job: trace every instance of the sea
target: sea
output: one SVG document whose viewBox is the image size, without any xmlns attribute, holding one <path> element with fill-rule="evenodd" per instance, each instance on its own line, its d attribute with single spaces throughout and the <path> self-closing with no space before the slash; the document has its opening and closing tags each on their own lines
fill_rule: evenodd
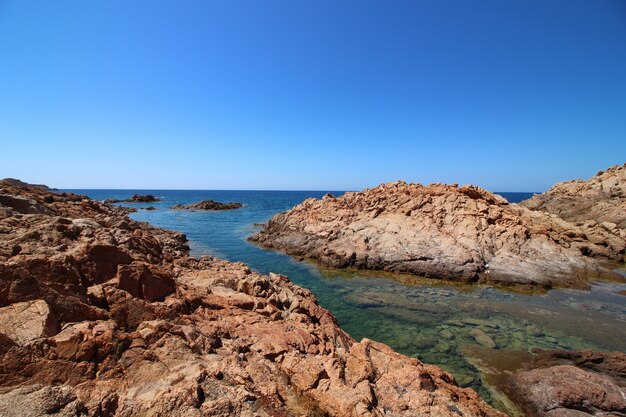
<svg viewBox="0 0 626 417">
<path fill-rule="evenodd" d="M 536 293 L 518 292 L 497 286 L 456 284 L 451 282 L 380 272 L 348 271 L 322 268 L 309 261 L 301 261 L 279 252 L 262 248 L 246 240 L 274 215 L 289 209 L 309 198 L 320 198 L 328 192 L 338 196 L 342 191 L 101 190 L 65 190 L 83 194 L 98 200 L 127 198 L 134 194 L 152 194 L 162 200 L 155 203 L 119 204 L 135 207 L 138 211 L 129 215 L 134 219 L 148 222 L 156 226 L 185 233 L 188 237 L 193 257 L 206 255 L 246 263 L 251 269 L 265 274 L 272 272 L 287 275 L 291 281 L 312 291 L 321 305 L 335 314 L 341 327 L 357 340 L 367 338 L 387 344 L 399 352 L 439 366 L 451 373 L 461 386 L 474 388 L 489 402 L 500 409 L 511 411 L 511 406 L 499 387 L 509 374 L 530 359 L 532 349 L 585 349 L 626 351 L 626 284 L 606 282 L 595 283 L 589 291 L 573 290 L 554 290 Z M 174 204 L 187 204 L 209 199 L 224 202 L 241 202 L 245 207 L 227 211 L 190 211 L 170 210 Z M 532 193 L 503 193 L 497 193 L 513 203 L 530 198 Z M 157 210 L 144 210 L 152 206 Z"/>
</svg>

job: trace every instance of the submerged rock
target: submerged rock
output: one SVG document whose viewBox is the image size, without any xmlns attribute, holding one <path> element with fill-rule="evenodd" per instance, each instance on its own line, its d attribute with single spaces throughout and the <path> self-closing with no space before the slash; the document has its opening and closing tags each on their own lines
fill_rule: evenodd
<svg viewBox="0 0 626 417">
<path fill-rule="evenodd" d="M 458 387 L 452 376 L 439 368 L 399 354 L 384 345 L 366 339 L 357 342 L 339 328 L 334 317 L 319 305 L 311 292 L 296 285 L 282 275 L 260 275 L 244 265 L 207 257 L 199 259 L 189 257 L 185 236 L 131 220 L 123 209 L 71 194 L 57 195 L 48 203 L 50 193 L 40 189 L 26 189 L 0 183 L 0 194 L 20 195 L 45 207 L 44 213 L 24 215 L 9 209 L 0 221 L 0 414 L 5 417 L 59 415 L 118 416 L 355 416 L 502 416 L 470 389 Z"/>
<path fill-rule="evenodd" d="M 224 203 L 211 200 L 204 200 L 199 202 L 187 205 L 183 205 L 177 204 L 171 207 L 176 210 L 228 210 L 235 209 L 243 207 L 243 203 L 236 202 Z"/>
<path fill-rule="evenodd" d="M 481 345 L 486 348 L 492 349 L 496 347 L 496 343 L 482 330 L 478 328 L 474 328 L 469 331 L 469 335 L 477 341 Z"/>
<path fill-rule="evenodd" d="M 309 199 L 287 212 L 276 215 L 262 231 L 250 238 L 264 246 L 281 250 L 294 255 L 315 259 L 325 266 L 344 268 L 376 269 L 452 280 L 498 282 L 515 285 L 529 285 L 573 287 L 587 287 L 589 279 L 608 277 L 620 279 L 619 275 L 604 268 L 597 260 L 622 260 L 626 247 L 625 236 L 600 228 L 590 235 L 580 227 L 551 215 L 509 203 L 503 198 L 478 187 L 434 184 L 426 186 L 399 181 L 363 191 L 347 193 L 337 198 Z"/>
</svg>

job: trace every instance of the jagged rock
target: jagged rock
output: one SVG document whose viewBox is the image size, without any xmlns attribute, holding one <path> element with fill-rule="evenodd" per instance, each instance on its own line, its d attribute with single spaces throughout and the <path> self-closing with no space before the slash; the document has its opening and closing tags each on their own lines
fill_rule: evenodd
<svg viewBox="0 0 626 417">
<path fill-rule="evenodd" d="M 40 214 L 45 212 L 44 207 L 35 200 L 28 199 L 21 196 L 15 196 L 3 194 L 0 194 L 0 206 L 4 206 L 17 212 L 23 214 Z"/>
<path fill-rule="evenodd" d="M 503 198 L 478 187 L 470 186 L 461 187 L 436 184 L 425 186 L 398 181 L 363 191 L 347 193 L 338 198 L 309 199 L 287 212 L 276 215 L 263 230 L 250 239 L 263 245 L 295 255 L 315 259 L 328 267 L 375 269 L 455 280 L 497 282 L 515 285 L 530 285 L 576 287 L 587 287 L 589 279 L 620 276 L 602 267 L 597 259 L 622 260 L 626 249 L 626 238 L 604 229 L 588 234 L 582 228 L 551 215 L 509 203 Z"/>
<path fill-rule="evenodd" d="M 615 234 L 619 234 L 623 236 L 626 231 L 626 164 L 611 167 L 605 171 L 601 171 L 595 176 L 586 181 L 582 179 L 558 183 L 548 191 L 542 194 L 536 194 L 532 198 L 520 203 L 529 209 L 548 212 L 573 223 L 579 223 L 592 231 L 601 228 Z"/>
<path fill-rule="evenodd" d="M 285 416 L 296 415 L 377 416 L 382 415 L 503 416 L 483 402 L 473 390 L 458 388 L 452 376 L 438 368 L 393 352 L 389 347 L 367 340 L 357 342 L 339 328 L 334 317 L 319 305 L 311 292 L 291 283 L 288 278 L 277 274 L 261 275 L 240 264 L 207 257 L 199 259 L 190 258 L 183 234 L 161 230 L 128 218 L 125 210 L 69 193 L 55 194 L 52 200 L 48 192 L 0 183 L 0 194 L 19 194 L 42 205 L 47 212 L 25 216 L 11 212 L 0 220 L 0 306 L 13 311 L 20 303 L 33 304 L 44 300 L 56 314 L 60 325 L 54 332 L 20 345 L 0 332 L 0 416 L 86 415 L 91 416 Z"/>
<path fill-rule="evenodd" d="M 40 338 L 52 336 L 56 334 L 58 330 L 58 323 L 56 317 L 44 300 L 36 300 L 12 304 L 6 307 L 0 308 L 0 333 L 4 334 L 13 341 L 19 345 L 23 345 Z"/>
<path fill-rule="evenodd" d="M 38 384 L 23 387 L 7 393 L 0 394 L 0 415 L 4 417 L 13 417 L 36 416 L 54 415 L 60 417 L 73 417 L 85 415 L 84 405 L 78 400 L 73 388 L 68 386 L 45 386 Z"/>
<path fill-rule="evenodd" d="M 228 210 L 241 208 L 244 204 L 236 202 L 224 203 L 211 200 L 204 200 L 199 202 L 187 205 L 183 205 L 177 204 L 171 207 L 172 209 L 177 210 Z"/>
</svg>

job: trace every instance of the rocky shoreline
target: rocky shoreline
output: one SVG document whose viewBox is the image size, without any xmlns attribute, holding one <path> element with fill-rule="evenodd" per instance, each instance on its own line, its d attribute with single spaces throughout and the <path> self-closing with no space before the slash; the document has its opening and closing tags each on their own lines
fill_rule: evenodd
<svg viewBox="0 0 626 417">
<path fill-rule="evenodd" d="M 301 415 L 363 416 L 427 414 L 441 416 L 497 416 L 504 415 L 488 406 L 473 390 L 458 388 L 452 376 L 436 367 L 399 354 L 384 345 L 365 339 L 358 343 L 340 329 L 331 313 L 319 306 L 311 293 L 277 274 L 266 276 L 252 272 L 244 265 L 206 257 L 199 259 L 189 258 L 185 235 L 160 229 L 127 218 L 127 210 L 69 193 L 55 194 L 42 189 L 0 182 L 0 329 L 0 416 L 84 415 L 93 416 L 278 416 Z"/>
<path fill-rule="evenodd" d="M 611 270 L 611 263 L 623 262 L 626 250 L 626 231 L 612 222 L 589 219 L 575 224 L 542 210 L 531 210 L 523 205 L 509 203 L 503 198 L 479 187 L 435 184 L 426 186 L 399 181 L 363 191 L 347 193 L 337 198 L 329 194 L 320 200 L 310 199 L 288 211 L 272 218 L 264 229 L 249 239 L 265 247 L 276 249 L 297 256 L 313 259 L 328 267 L 380 270 L 453 280 L 499 283 L 516 286 L 588 288 L 590 281 L 601 279 L 624 279 Z M 601 197 L 606 200 L 626 189 L 622 166 L 605 171 L 601 184 L 611 184 L 610 192 Z M 614 213 L 622 215 L 617 208 Z"/>
</svg>

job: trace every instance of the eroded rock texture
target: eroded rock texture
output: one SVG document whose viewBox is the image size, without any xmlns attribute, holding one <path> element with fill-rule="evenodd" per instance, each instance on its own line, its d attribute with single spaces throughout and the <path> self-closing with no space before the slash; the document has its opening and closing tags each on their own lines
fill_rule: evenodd
<svg viewBox="0 0 626 417">
<path fill-rule="evenodd" d="M 398 354 L 384 345 L 366 340 L 357 343 L 339 328 L 333 316 L 318 305 L 313 295 L 279 275 L 264 276 L 251 271 L 244 265 L 211 258 L 188 258 L 184 236 L 130 220 L 123 209 L 72 194 L 54 194 L 41 189 L 0 182 L 0 194 L 18 198 L 0 207 L 0 415 L 5 416 L 226 416 L 499 416 L 470 389 L 459 388 L 450 375 L 440 369 Z"/>
<path fill-rule="evenodd" d="M 434 184 L 427 186 L 399 181 L 363 191 L 347 193 L 338 198 L 328 195 L 320 200 L 309 199 L 289 211 L 276 215 L 261 232 L 250 239 L 262 245 L 319 261 L 325 266 L 376 269 L 454 280 L 500 282 L 510 284 L 574 287 L 587 287 L 589 279 L 618 276 L 604 268 L 597 260 L 623 260 L 626 244 L 626 234 L 617 228 L 603 227 L 583 228 L 544 212 L 534 211 L 516 204 L 510 204 L 503 198 L 478 187 Z"/>
<path fill-rule="evenodd" d="M 621 352 L 608 352 L 548 350 L 550 351 L 538 351 L 532 363 L 528 364 L 529 369 L 516 372 L 509 380 L 506 388 L 510 396 L 520 404 L 528 415 L 534 417 L 626 416 L 626 355 Z"/>
<path fill-rule="evenodd" d="M 556 215 L 566 220 L 591 229 L 599 227 L 612 231 L 616 228 L 626 230 L 626 164 L 621 166 L 613 166 L 605 171 L 601 171 L 595 176 L 586 181 L 581 179 L 559 183 L 555 185 L 547 192 L 535 195 L 530 199 L 521 204 L 530 209 L 548 212 Z"/>
</svg>

